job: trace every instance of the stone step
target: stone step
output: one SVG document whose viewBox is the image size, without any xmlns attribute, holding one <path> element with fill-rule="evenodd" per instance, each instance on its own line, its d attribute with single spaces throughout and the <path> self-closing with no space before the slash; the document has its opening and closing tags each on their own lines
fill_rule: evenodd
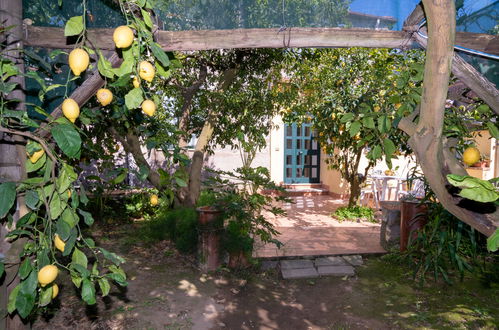
<svg viewBox="0 0 499 330">
<path fill-rule="evenodd" d="M 294 279 L 315 278 L 325 276 L 351 276 L 355 275 L 355 267 L 363 264 L 362 255 L 350 255 L 341 257 L 335 256 L 314 258 L 314 260 L 308 259 L 280 260 L 275 266 L 280 266 L 280 268 L 283 279 Z"/>
</svg>

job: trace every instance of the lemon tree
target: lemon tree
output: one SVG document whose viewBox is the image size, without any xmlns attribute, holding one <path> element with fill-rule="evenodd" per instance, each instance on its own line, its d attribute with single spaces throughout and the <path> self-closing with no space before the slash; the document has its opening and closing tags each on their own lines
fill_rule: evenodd
<svg viewBox="0 0 499 330">
<path fill-rule="evenodd" d="M 96 54 L 98 61 L 93 65 L 106 80 L 107 85 L 97 92 L 96 98 L 102 107 L 110 107 L 109 111 L 116 111 L 122 116 L 115 119 L 124 123 L 141 112 L 138 108 L 145 99 L 152 102 L 140 120 L 146 126 L 146 116 L 153 116 L 155 108 L 160 101 L 153 91 L 157 74 L 168 75 L 170 58 L 153 39 L 149 2 L 121 1 L 123 14 L 128 26 L 119 28 L 115 42 L 123 51 L 123 61 L 120 67 L 114 69 L 98 49 L 94 49 L 86 33 L 86 1 L 82 1 L 83 14 L 67 20 L 63 35 L 76 38 L 76 48 L 69 53 L 67 59 L 71 72 L 65 85 L 50 85 L 35 72 L 29 74 L 40 86 L 39 98 L 43 99 L 48 91 L 57 91 L 64 99 L 61 106 L 63 116 L 56 118 L 39 106 L 34 109 L 46 118 L 43 124 L 30 116 L 21 100 L 9 98 L 11 91 L 21 89 L 14 78 L 24 75 L 11 60 L 0 53 L 0 132 L 3 137 L 20 139 L 23 152 L 19 157 L 25 161 L 20 181 L 14 178 L 0 184 L 0 221 L 9 231 L 6 237 L 13 246 L 20 246 L 0 259 L 0 278 L 7 269 L 9 278 L 15 275 L 20 283 L 9 293 L 7 310 L 11 314 L 18 314 L 23 320 L 51 303 L 59 292 L 59 272 L 67 272 L 86 304 L 96 304 L 96 294 L 108 295 L 113 282 L 121 286 L 127 286 L 126 275 L 120 265 L 126 261 L 116 254 L 96 245 L 93 239 L 83 236 L 83 227 L 92 225 L 94 220 L 91 214 L 85 210 L 88 198 L 84 187 L 77 184 L 78 175 L 74 165 L 82 156 L 82 133 L 93 120 L 103 119 L 89 116 L 88 110 L 69 96 L 70 82 L 81 79 L 90 66 L 90 55 Z M 17 220 L 17 205 L 26 205 L 26 210 Z M 137 88 L 132 85 L 132 78 L 140 79 Z M 114 102 L 115 92 L 120 99 L 119 106 Z"/>
<path fill-rule="evenodd" d="M 405 54 L 399 54 L 386 49 L 353 49 L 328 49 L 306 50 L 294 53 L 288 62 L 289 81 L 276 86 L 276 93 L 282 92 L 288 99 L 288 104 L 281 112 L 286 122 L 311 122 L 317 133 L 315 137 L 320 143 L 323 153 L 327 155 L 326 163 L 332 168 L 338 170 L 350 186 L 349 207 L 355 206 L 360 195 L 360 187 L 370 168 L 384 157 L 390 169 L 392 159 L 403 153 L 409 152 L 405 142 L 408 138 L 395 126 L 405 111 L 411 111 L 419 100 L 421 94 L 422 64 L 422 53 L 412 51 Z M 403 71 L 414 77 L 400 85 L 400 89 L 395 87 Z M 365 152 L 368 162 L 365 169 L 359 170 L 361 158 Z M 403 89 L 410 83 L 413 88 Z M 406 96 L 406 102 L 401 98 Z"/>
</svg>

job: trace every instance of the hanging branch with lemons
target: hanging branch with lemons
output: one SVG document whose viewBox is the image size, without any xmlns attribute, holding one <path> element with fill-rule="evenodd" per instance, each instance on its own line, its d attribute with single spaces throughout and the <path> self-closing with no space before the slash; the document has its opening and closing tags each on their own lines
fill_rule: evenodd
<svg viewBox="0 0 499 330">
<path fill-rule="evenodd" d="M 60 291 L 57 282 L 59 271 L 67 271 L 76 287 L 80 290 L 82 299 L 88 304 L 95 304 L 97 290 L 104 297 L 110 292 L 111 282 L 126 287 L 126 275 L 120 266 L 124 262 L 123 258 L 96 245 L 94 241 L 82 235 L 82 225 L 90 226 L 94 221 L 91 214 L 81 208 L 89 201 L 84 188 L 75 186 L 78 177 L 72 164 L 80 158 L 82 144 L 80 119 L 82 114 L 78 103 L 67 95 L 69 83 L 83 75 L 90 65 L 90 55 L 98 55 L 97 66 L 100 73 L 121 96 L 123 90 L 129 89 L 123 96 L 124 106 L 113 104 L 116 99 L 110 88 L 103 88 L 97 91 L 96 98 L 102 107 L 104 115 L 113 114 L 113 119 L 125 123 L 137 115 L 134 111 L 140 107 L 145 117 L 139 123 L 147 123 L 146 118 L 154 115 L 159 100 L 153 82 L 158 73 L 167 78 L 170 58 L 154 40 L 152 31 L 153 25 L 149 11 L 151 8 L 147 1 L 119 1 L 128 25 L 116 28 L 114 39 L 124 60 L 118 68 L 113 68 L 100 50 L 94 51 L 86 45 L 92 42 L 86 38 L 85 15 L 70 18 L 65 25 L 65 36 L 77 36 L 77 46 L 69 53 L 68 62 L 73 76 L 68 76 L 64 100 L 61 107 L 64 117 L 54 119 L 40 107 L 37 111 L 46 114 L 48 119 L 46 129 L 51 133 L 47 140 L 29 131 L 30 126 L 36 128 L 40 125 L 29 117 L 26 111 L 14 111 L 15 101 L 8 100 L 7 95 L 19 86 L 15 83 L 7 83 L 8 78 L 21 74 L 14 63 L 2 56 L 0 71 L 2 86 L 0 93 L 0 132 L 14 136 L 21 136 L 27 139 L 26 145 L 27 159 L 25 166 L 27 178 L 19 182 L 5 182 L 0 184 L 0 219 L 7 222 L 10 229 L 7 239 L 12 243 L 18 241 L 22 243 L 19 261 L 11 265 L 8 258 L 0 260 L 0 277 L 6 269 L 18 266 L 17 276 L 20 282 L 9 294 L 7 310 L 10 314 L 17 313 L 24 319 L 51 303 Z M 13 216 L 19 196 L 23 196 L 28 211 L 14 224 Z M 155 205 L 159 202 L 157 195 L 153 195 L 150 202 Z M 44 93 L 59 86 L 43 88 Z M 33 76 L 40 84 L 43 80 Z"/>
</svg>

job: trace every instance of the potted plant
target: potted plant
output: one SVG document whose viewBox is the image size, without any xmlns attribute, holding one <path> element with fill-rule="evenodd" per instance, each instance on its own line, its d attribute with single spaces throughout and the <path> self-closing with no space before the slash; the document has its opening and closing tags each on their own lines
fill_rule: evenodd
<svg viewBox="0 0 499 330">
<path fill-rule="evenodd" d="M 408 194 L 400 198 L 401 205 L 400 208 L 400 218 L 401 216 L 400 225 L 400 251 L 406 251 L 410 236 L 412 240 L 417 236 L 417 232 L 427 223 L 427 205 L 421 200 L 411 193 Z"/>
<path fill-rule="evenodd" d="M 219 198 L 216 192 L 212 190 L 203 190 L 201 193 L 199 198 L 197 202 L 197 206 L 196 210 L 198 211 L 199 215 L 199 221 L 201 225 L 206 225 L 215 221 L 221 217 L 222 211 L 219 204 Z"/>
</svg>

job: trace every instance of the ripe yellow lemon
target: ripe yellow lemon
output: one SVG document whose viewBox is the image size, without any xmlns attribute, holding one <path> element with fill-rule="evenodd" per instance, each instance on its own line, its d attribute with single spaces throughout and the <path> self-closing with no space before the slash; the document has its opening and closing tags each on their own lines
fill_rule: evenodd
<svg viewBox="0 0 499 330">
<path fill-rule="evenodd" d="M 379 112 L 381 108 L 377 105 L 375 105 L 373 109 L 375 112 Z"/>
<path fill-rule="evenodd" d="M 401 103 L 396 103 L 394 106 L 397 111 L 402 105 Z"/>
<path fill-rule="evenodd" d="M 134 37 L 133 30 L 127 26 L 119 26 L 114 30 L 113 37 L 113 41 L 114 41 L 117 48 L 126 48 L 130 46 L 133 42 Z"/>
<path fill-rule="evenodd" d="M 68 98 L 66 99 L 65 99 L 62 105 L 62 110 L 65 117 L 73 123 L 75 122 L 75 121 L 79 116 L 80 112 L 79 105 L 73 99 L 69 98 Z"/>
<path fill-rule="evenodd" d="M 152 206 L 156 206 L 158 204 L 159 200 L 157 195 L 153 194 L 154 195 L 151 195 L 150 199 L 150 203 Z"/>
<path fill-rule="evenodd" d="M 133 83 L 134 88 L 139 88 L 140 86 L 140 82 L 138 78 L 138 77 L 135 76 L 133 79 L 132 83 Z"/>
<path fill-rule="evenodd" d="M 480 153 L 478 149 L 474 147 L 469 147 L 464 151 L 463 156 L 463 162 L 469 166 L 473 165 L 474 164 L 480 160 Z"/>
<path fill-rule="evenodd" d="M 145 114 L 149 116 L 153 116 L 156 110 L 156 106 L 154 102 L 151 100 L 146 100 L 142 102 L 141 106 L 142 110 Z"/>
<path fill-rule="evenodd" d="M 52 299 L 53 299 L 57 296 L 59 292 L 59 288 L 58 285 L 54 283 L 52 286 Z"/>
<path fill-rule="evenodd" d="M 62 252 L 64 252 L 65 246 L 65 242 L 56 234 L 55 233 L 54 240 L 54 244 L 56 248 Z"/>
<path fill-rule="evenodd" d="M 44 154 L 45 152 L 42 148 L 41 150 L 34 152 L 29 158 L 32 163 L 36 163 Z"/>
<path fill-rule="evenodd" d="M 58 274 L 58 268 L 54 265 L 47 265 L 42 268 L 38 273 L 38 281 L 42 287 L 44 287 L 48 284 L 54 281 Z"/>
<path fill-rule="evenodd" d="M 69 64 L 69 65 L 74 75 L 79 76 L 82 72 L 86 70 L 89 64 L 89 57 L 88 53 L 84 50 L 80 48 L 76 48 L 70 52 L 68 60 Z"/>
<path fill-rule="evenodd" d="M 111 91 L 110 90 L 105 88 L 102 88 L 98 90 L 96 94 L 97 100 L 102 104 L 100 105 L 105 106 L 111 103 L 113 99 L 113 95 Z"/>
<path fill-rule="evenodd" d="M 139 66 L 139 74 L 140 78 L 146 81 L 151 82 L 153 79 L 155 75 L 155 69 L 153 65 L 149 62 L 145 61 L 142 61 Z"/>
</svg>

